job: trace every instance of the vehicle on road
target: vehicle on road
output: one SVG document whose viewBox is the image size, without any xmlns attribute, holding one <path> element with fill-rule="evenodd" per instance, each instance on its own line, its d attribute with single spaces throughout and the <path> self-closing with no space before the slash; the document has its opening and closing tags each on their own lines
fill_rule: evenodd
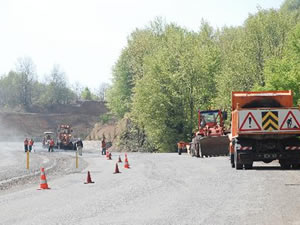
<svg viewBox="0 0 300 225">
<path fill-rule="evenodd" d="M 42 144 L 43 148 L 49 148 L 49 143 L 51 139 L 55 140 L 55 136 L 56 136 L 54 132 L 49 131 L 45 131 L 43 137 Z"/>
<path fill-rule="evenodd" d="M 60 124 L 57 130 L 57 148 L 61 149 L 70 150 L 76 150 L 76 146 L 74 142 L 73 144 L 73 139 L 72 134 L 73 130 L 71 129 L 71 125 L 62 124 L 61 126 Z"/>
<path fill-rule="evenodd" d="M 254 161 L 262 161 L 266 163 L 270 163 L 274 160 L 279 160 L 280 166 L 285 169 L 292 168 L 296 168 L 300 167 L 300 141 L 298 137 L 300 134 L 300 107 L 293 107 L 293 97 L 291 91 L 260 91 L 258 92 L 232 92 L 232 115 L 230 141 L 230 159 L 232 167 L 238 169 L 251 169 Z"/>
<path fill-rule="evenodd" d="M 229 131 L 225 129 L 224 120 L 228 119 L 227 118 L 227 114 L 225 111 L 217 110 L 210 110 L 202 111 L 198 110 L 198 129 L 192 141 L 191 146 L 191 155 L 198 157 L 208 157 L 215 156 L 228 155 L 229 139 L 227 135 Z"/>
</svg>

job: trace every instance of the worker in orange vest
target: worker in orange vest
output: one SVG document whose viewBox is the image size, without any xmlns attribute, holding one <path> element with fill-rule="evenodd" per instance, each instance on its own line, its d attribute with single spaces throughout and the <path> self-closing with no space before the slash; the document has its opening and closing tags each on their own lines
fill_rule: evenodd
<svg viewBox="0 0 300 225">
<path fill-rule="evenodd" d="M 53 150 L 55 143 L 53 139 L 50 139 L 49 143 L 49 147 L 48 152 L 53 152 Z"/>
<path fill-rule="evenodd" d="M 28 140 L 29 139 L 25 138 L 24 143 L 24 149 L 26 153 L 28 150 Z"/>
<path fill-rule="evenodd" d="M 31 139 L 28 141 L 29 151 L 30 153 L 32 151 L 32 147 L 34 143 L 33 139 Z"/>
<path fill-rule="evenodd" d="M 185 142 L 181 141 L 177 143 L 178 149 L 178 153 L 180 156 L 183 151 L 185 147 Z"/>
</svg>

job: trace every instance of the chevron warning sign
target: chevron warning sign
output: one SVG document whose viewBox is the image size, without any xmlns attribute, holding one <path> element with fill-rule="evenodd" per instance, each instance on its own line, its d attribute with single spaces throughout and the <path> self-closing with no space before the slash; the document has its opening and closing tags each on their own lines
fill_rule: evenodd
<svg viewBox="0 0 300 225">
<path fill-rule="evenodd" d="M 289 111 L 285 117 L 280 127 L 280 130 L 300 130 L 300 125 L 298 121 L 292 111 Z"/>
<path fill-rule="evenodd" d="M 267 130 L 270 131 L 275 130 L 279 130 L 278 119 L 279 121 L 278 115 L 278 111 L 269 111 L 265 112 L 262 112 L 262 126 L 263 130 Z"/>
</svg>

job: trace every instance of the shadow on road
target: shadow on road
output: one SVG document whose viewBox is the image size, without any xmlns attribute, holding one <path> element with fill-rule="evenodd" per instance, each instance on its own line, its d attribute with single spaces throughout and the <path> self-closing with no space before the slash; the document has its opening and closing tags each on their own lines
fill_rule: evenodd
<svg viewBox="0 0 300 225">
<path fill-rule="evenodd" d="M 254 167 L 251 169 L 255 170 L 268 170 L 268 171 L 272 170 L 276 171 L 281 170 L 300 170 L 299 168 L 295 168 L 283 169 L 279 166 L 253 166 Z"/>
</svg>

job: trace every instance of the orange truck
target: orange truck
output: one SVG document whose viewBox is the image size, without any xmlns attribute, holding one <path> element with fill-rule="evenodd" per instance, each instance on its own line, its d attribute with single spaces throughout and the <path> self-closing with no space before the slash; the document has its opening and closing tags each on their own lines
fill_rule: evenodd
<svg viewBox="0 0 300 225">
<path fill-rule="evenodd" d="M 251 169 L 254 161 L 261 161 L 268 163 L 274 160 L 279 160 L 280 166 L 284 169 L 300 167 L 300 141 L 297 136 L 300 136 L 300 107 L 293 107 L 293 97 L 291 91 L 261 91 L 259 92 L 232 92 L 232 110 L 231 133 L 229 136 L 230 142 L 229 148 L 231 165 L 237 169 Z"/>
<path fill-rule="evenodd" d="M 72 150 L 76 150 L 75 142 L 74 144 L 72 141 L 72 134 L 73 130 L 72 130 L 70 125 L 62 124 L 61 126 L 60 124 L 57 130 L 57 148 L 59 149 Z"/>
</svg>

